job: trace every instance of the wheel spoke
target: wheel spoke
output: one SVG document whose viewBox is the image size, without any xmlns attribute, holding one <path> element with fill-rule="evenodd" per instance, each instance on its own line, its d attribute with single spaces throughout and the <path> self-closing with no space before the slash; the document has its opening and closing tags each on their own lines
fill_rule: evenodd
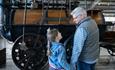
<svg viewBox="0 0 115 70">
<path fill-rule="evenodd" d="M 22 38 L 23 36 L 19 37 L 15 42 L 13 46 L 12 55 L 13 60 L 17 67 L 18 67 L 23 70 L 33 70 L 37 68 L 37 69 L 41 69 L 41 68 L 45 67 L 45 66 L 47 62 L 46 49 L 45 45 L 46 47 L 46 42 L 45 42 L 46 40 L 43 36 L 39 35 L 39 36 L 32 34 L 28 34 L 24 36 L 24 42 L 23 43 L 23 38 Z"/>
</svg>

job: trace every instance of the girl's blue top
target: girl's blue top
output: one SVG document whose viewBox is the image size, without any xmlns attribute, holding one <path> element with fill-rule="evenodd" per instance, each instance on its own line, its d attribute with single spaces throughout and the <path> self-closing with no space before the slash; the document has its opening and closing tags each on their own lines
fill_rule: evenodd
<svg viewBox="0 0 115 70">
<path fill-rule="evenodd" d="M 65 70 L 70 70 L 70 66 L 67 61 L 66 56 L 66 52 L 64 46 L 60 43 L 56 42 L 52 42 L 51 45 L 50 49 L 51 53 L 52 54 L 48 57 L 49 59 L 49 65 L 52 65 L 50 66 L 57 68 L 55 69 L 62 68 Z"/>
</svg>

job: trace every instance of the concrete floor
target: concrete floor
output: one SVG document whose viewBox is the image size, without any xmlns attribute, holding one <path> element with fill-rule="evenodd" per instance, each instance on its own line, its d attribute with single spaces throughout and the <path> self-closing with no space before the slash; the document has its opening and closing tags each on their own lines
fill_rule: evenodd
<svg viewBox="0 0 115 70">
<path fill-rule="evenodd" d="M 114 57 L 109 55 L 106 49 L 102 48 L 101 49 L 100 55 L 100 59 L 99 59 L 97 64 L 96 65 L 96 70 L 115 70 L 115 55 Z M 1 49 L 5 47 L 7 48 L 6 55 L 7 53 L 7 58 L 6 56 L 7 60 L 6 63 L 6 67 L 2 68 L 0 68 L 0 70 L 20 70 L 20 69 L 16 67 L 12 60 L 11 53 L 13 43 L 12 42 L 8 42 L 7 40 L 0 38 L 0 46 L 2 46 L 2 48 L 0 48 Z"/>
</svg>

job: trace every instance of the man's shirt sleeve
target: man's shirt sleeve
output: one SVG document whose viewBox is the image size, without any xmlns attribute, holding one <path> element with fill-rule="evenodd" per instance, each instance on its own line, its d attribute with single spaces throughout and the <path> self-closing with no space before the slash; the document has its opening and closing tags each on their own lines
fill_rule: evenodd
<svg viewBox="0 0 115 70">
<path fill-rule="evenodd" d="M 70 70 L 70 66 L 67 61 L 66 56 L 66 52 L 64 48 L 65 47 L 60 47 L 58 51 L 59 55 L 58 60 L 61 66 L 66 70 Z"/>
<path fill-rule="evenodd" d="M 82 28 L 78 28 L 75 33 L 74 38 L 73 46 L 72 53 L 71 62 L 72 64 L 76 64 L 78 60 L 80 54 L 84 45 L 85 39 L 86 41 L 87 34 L 86 29 Z"/>
</svg>

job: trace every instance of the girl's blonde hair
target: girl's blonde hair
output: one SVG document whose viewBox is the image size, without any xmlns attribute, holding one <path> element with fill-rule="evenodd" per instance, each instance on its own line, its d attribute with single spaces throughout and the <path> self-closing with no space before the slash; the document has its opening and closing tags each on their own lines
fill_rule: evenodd
<svg viewBox="0 0 115 70">
<path fill-rule="evenodd" d="M 55 29 L 48 29 L 47 32 L 47 39 L 51 42 L 55 42 L 56 36 L 57 36 L 59 31 L 58 30 L 54 28 Z"/>
</svg>

